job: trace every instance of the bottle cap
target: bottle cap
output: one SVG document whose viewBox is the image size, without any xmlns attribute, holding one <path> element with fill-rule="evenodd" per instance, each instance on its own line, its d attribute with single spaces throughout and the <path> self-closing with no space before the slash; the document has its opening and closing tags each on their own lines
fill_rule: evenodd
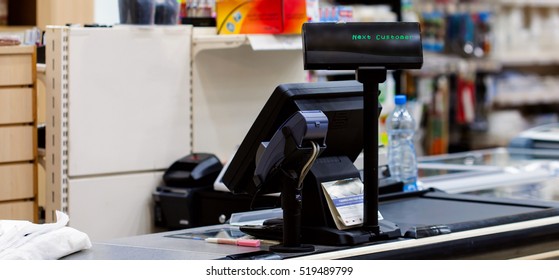
<svg viewBox="0 0 559 280">
<path fill-rule="evenodd" d="M 406 104 L 407 99 L 405 95 L 396 95 L 395 98 L 395 104 L 397 105 L 401 105 Z"/>
</svg>

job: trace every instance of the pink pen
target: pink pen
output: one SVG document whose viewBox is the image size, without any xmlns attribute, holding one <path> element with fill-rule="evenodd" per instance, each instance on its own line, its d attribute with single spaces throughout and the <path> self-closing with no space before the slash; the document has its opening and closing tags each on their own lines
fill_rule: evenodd
<svg viewBox="0 0 559 280">
<path fill-rule="evenodd" d="M 209 243 L 213 243 L 222 244 L 232 245 L 248 247 L 259 247 L 260 245 L 260 240 L 252 239 L 236 239 L 216 238 L 206 238 L 205 241 Z"/>
</svg>

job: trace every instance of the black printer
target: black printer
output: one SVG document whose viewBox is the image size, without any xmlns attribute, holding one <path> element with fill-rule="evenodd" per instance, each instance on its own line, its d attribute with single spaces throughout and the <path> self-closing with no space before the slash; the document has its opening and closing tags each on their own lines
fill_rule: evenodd
<svg viewBox="0 0 559 280">
<path fill-rule="evenodd" d="M 194 153 L 181 158 L 172 164 L 166 171 L 163 176 L 164 185 L 158 186 L 152 195 L 154 202 L 154 216 L 155 226 L 171 230 L 221 224 L 227 222 L 233 213 L 249 211 L 258 208 L 271 208 L 279 206 L 278 198 L 266 196 L 255 198 L 249 195 L 234 195 L 229 192 L 214 190 L 214 183 L 223 168 L 221 161 L 214 155 L 209 153 Z"/>
</svg>

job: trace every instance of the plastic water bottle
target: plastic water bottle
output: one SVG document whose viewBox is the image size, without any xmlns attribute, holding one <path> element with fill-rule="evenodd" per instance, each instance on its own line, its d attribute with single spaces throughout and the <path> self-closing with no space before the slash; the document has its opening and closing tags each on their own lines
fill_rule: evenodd
<svg viewBox="0 0 559 280">
<path fill-rule="evenodd" d="M 409 112 L 406 107 L 406 95 L 395 95 L 395 108 L 391 115 L 388 115 L 386 127 L 388 134 L 388 160 L 389 170 L 392 177 L 404 183 L 404 191 L 414 191 L 418 190 L 417 181 L 417 161 L 413 138 L 415 131 L 415 121 Z"/>
</svg>

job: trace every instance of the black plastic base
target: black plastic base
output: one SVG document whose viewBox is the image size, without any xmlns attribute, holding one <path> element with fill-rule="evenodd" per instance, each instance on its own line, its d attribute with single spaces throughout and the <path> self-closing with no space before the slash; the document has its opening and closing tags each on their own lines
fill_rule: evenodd
<svg viewBox="0 0 559 280">
<path fill-rule="evenodd" d="M 361 244 L 381 240 L 386 240 L 401 237 L 401 232 L 399 227 L 395 224 L 386 220 L 380 220 L 379 225 L 380 233 L 376 234 L 373 232 L 359 228 L 344 230 L 339 230 L 334 228 L 324 227 L 302 227 L 302 242 L 311 244 L 333 246 L 345 246 Z M 241 226 L 240 230 L 257 238 L 277 240 L 282 240 L 282 224 L 272 224 L 274 225 L 256 226 Z"/>
<path fill-rule="evenodd" d="M 382 240 L 386 240 L 401 237 L 401 232 L 399 227 L 395 224 L 389 221 L 383 220 L 379 220 L 379 227 L 380 231 L 378 234 L 362 228 L 358 228 L 343 230 L 339 230 L 334 228 L 324 227 L 302 227 L 303 237 L 303 242 L 312 242 L 316 244 L 338 246 L 355 245 Z"/>
<path fill-rule="evenodd" d="M 275 245 L 270 247 L 269 250 L 273 252 L 284 253 L 300 253 L 313 252 L 315 251 L 315 247 L 311 245 L 302 244 L 298 246 L 286 246 L 282 244 L 278 244 L 280 245 Z"/>
</svg>

